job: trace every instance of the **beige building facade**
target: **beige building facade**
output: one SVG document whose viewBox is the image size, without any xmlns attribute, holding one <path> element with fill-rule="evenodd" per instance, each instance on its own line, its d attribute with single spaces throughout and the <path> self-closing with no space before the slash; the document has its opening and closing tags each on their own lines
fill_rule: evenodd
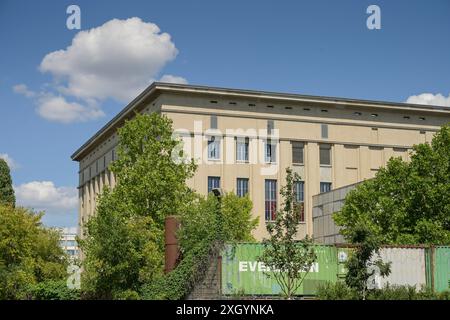
<svg viewBox="0 0 450 320">
<path fill-rule="evenodd" d="M 241 195 L 248 194 L 253 203 L 253 214 L 259 218 L 260 223 L 254 234 L 259 241 L 266 236 L 266 222 L 274 218 L 275 209 L 281 207 L 279 192 L 285 178 L 285 168 L 290 167 L 299 174 L 302 180 L 296 186 L 297 200 L 304 203 L 303 210 L 299 214 L 303 220 L 299 232 L 300 237 L 313 232 L 312 217 L 312 197 L 316 194 L 371 178 L 393 155 L 409 160 L 409 152 L 414 144 L 429 142 L 438 128 L 450 121 L 450 111 L 442 107 L 311 96 L 161 83 L 153 83 L 72 155 L 72 159 L 79 162 L 79 220 L 80 228 L 95 211 L 97 197 L 105 185 L 115 187 L 115 176 L 108 169 L 108 165 L 115 159 L 118 140 L 117 129 L 136 112 L 146 113 L 157 112 L 172 118 L 174 131 L 182 141 L 184 150 L 198 162 L 198 169 L 194 177 L 187 183 L 200 194 L 206 194 L 213 188 L 219 187 L 227 192 L 233 191 Z"/>
</svg>

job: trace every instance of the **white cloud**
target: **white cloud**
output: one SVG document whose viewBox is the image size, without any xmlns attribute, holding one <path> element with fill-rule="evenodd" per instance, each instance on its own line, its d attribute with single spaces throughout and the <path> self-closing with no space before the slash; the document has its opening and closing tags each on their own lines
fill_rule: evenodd
<svg viewBox="0 0 450 320">
<path fill-rule="evenodd" d="M 14 187 L 16 197 L 16 201 L 19 205 L 32 208 L 38 210 L 47 210 L 51 212 L 60 211 L 76 210 L 78 202 L 77 195 L 77 189 L 73 187 L 56 187 L 52 181 L 33 181 L 26 183 Z"/>
<path fill-rule="evenodd" d="M 186 79 L 182 77 L 170 75 L 163 75 L 160 79 L 159 81 L 164 82 L 171 83 L 186 84 L 188 83 Z"/>
<path fill-rule="evenodd" d="M 19 168 L 20 166 L 12 157 L 5 153 L 0 153 L 0 158 L 4 160 L 5 160 L 8 165 L 10 169 L 10 170 L 14 170 Z"/>
<path fill-rule="evenodd" d="M 139 18 L 135 17 L 125 20 L 113 19 L 98 27 L 79 32 L 75 35 L 70 46 L 66 48 L 48 53 L 42 60 L 39 67 L 40 71 L 44 73 L 50 73 L 53 77 L 53 83 L 39 92 L 33 92 L 24 84 L 19 84 L 13 87 L 14 92 L 33 99 L 37 107 L 37 113 L 47 120 L 65 123 L 93 120 L 105 115 L 100 106 L 104 100 L 111 98 L 120 102 L 127 102 L 133 99 L 151 83 L 159 78 L 159 74 L 166 64 L 177 57 L 178 51 L 169 34 L 161 32 L 157 25 L 149 22 L 144 22 Z M 172 75 L 163 75 L 159 81 L 187 84 L 186 78 Z"/>
<path fill-rule="evenodd" d="M 23 84 L 20 84 L 13 86 L 13 91 L 16 93 L 21 94 L 29 98 L 33 97 L 37 94 L 36 93 L 28 89 L 27 85 Z"/>
<path fill-rule="evenodd" d="M 84 106 L 76 102 L 69 102 L 62 96 L 55 96 L 50 93 L 39 98 L 37 111 L 39 115 L 48 120 L 65 123 L 80 122 L 97 119 L 104 116 L 104 112 L 96 106 Z"/>
<path fill-rule="evenodd" d="M 135 17 L 125 20 L 112 19 L 99 27 L 77 33 L 69 46 L 65 49 L 52 52 L 44 57 L 39 67 L 41 71 L 51 73 L 59 83 L 58 90 L 63 94 L 83 99 L 95 99 L 100 100 L 111 98 L 123 102 L 129 101 L 142 91 L 147 86 L 157 78 L 160 71 L 167 63 L 175 58 L 178 52 L 168 33 L 161 33 L 159 28 L 156 24 L 145 22 Z"/>
<path fill-rule="evenodd" d="M 450 107 L 450 93 L 448 97 L 446 97 L 439 93 L 437 94 L 428 93 L 424 93 L 417 95 L 413 95 L 409 97 L 408 98 L 406 102 L 408 103 L 417 104 L 432 105 L 439 106 Z"/>
</svg>

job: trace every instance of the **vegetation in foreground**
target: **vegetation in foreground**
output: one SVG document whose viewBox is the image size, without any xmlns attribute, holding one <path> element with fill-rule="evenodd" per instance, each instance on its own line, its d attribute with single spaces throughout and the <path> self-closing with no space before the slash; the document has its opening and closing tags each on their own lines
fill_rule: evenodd
<svg viewBox="0 0 450 320">
<path fill-rule="evenodd" d="M 432 290 L 428 288 L 422 288 L 418 290 L 413 286 L 389 286 L 389 285 L 381 289 L 374 289 L 369 291 L 366 297 L 367 300 L 450 300 L 450 291 L 446 291 L 441 293 L 432 292 Z M 328 283 L 319 287 L 317 293 L 317 298 L 321 300 L 360 300 L 361 296 L 359 292 L 346 285 L 345 282 L 338 281 L 337 283 Z"/>
</svg>

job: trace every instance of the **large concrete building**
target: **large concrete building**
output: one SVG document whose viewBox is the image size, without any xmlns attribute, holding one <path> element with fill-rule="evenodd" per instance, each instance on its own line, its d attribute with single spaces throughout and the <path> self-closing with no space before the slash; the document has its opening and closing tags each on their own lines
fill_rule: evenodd
<svg viewBox="0 0 450 320">
<path fill-rule="evenodd" d="M 274 218 L 274 210 L 280 206 L 279 190 L 285 178 L 285 167 L 292 167 L 303 179 L 296 186 L 296 198 L 304 204 L 304 212 L 299 212 L 303 221 L 298 236 L 313 233 L 312 216 L 312 199 L 314 195 L 370 178 L 393 156 L 400 156 L 407 161 L 413 144 L 429 142 L 440 126 L 450 121 L 450 110 L 443 107 L 289 94 L 160 83 L 153 83 L 73 154 L 72 159 L 79 162 L 79 221 L 81 228 L 95 209 L 97 196 L 105 185 L 115 186 L 115 178 L 108 169 L 109 163 L 117 157 L 115 149 L 118 142 L 117 129 L 136 112 L 147 113 L 156 112 L 166 115 L 173 120 L 173 126 L 184 142 L 184 148 L 199 164 L 196 174 L 188 183 L 199 193 L 206 194 L 213 188 L 219 187 L 226 191 L 234 191 L 240 195 L 248 193 L 253 203 L 253 214 L 259 217 L 259 225 L 255 232 L 256 239 L 260 239 L 266 235 L 265 222 Z"/>
</svg>

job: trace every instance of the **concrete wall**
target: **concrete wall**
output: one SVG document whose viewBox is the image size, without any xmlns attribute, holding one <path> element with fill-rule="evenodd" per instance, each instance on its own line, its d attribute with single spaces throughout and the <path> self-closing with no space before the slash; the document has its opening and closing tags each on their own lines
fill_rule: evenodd
<svg viewBox="0 0 450 320">
<path fill-rule="evenodd" d="M 343 206 L 346 195 L 352 190 L 356 188 L 357 184 L 350 185 L 335 189 L 331 191 L 313 196 L 312 203 L 313 201 L 313 239 L 318 243 L 328 244 L 341 243 L 345 243 L 344 238 L 339 233 L 340 227 L 336 226 L 332 217 L 333 213 L 339 211 Z"/>
</svg>

